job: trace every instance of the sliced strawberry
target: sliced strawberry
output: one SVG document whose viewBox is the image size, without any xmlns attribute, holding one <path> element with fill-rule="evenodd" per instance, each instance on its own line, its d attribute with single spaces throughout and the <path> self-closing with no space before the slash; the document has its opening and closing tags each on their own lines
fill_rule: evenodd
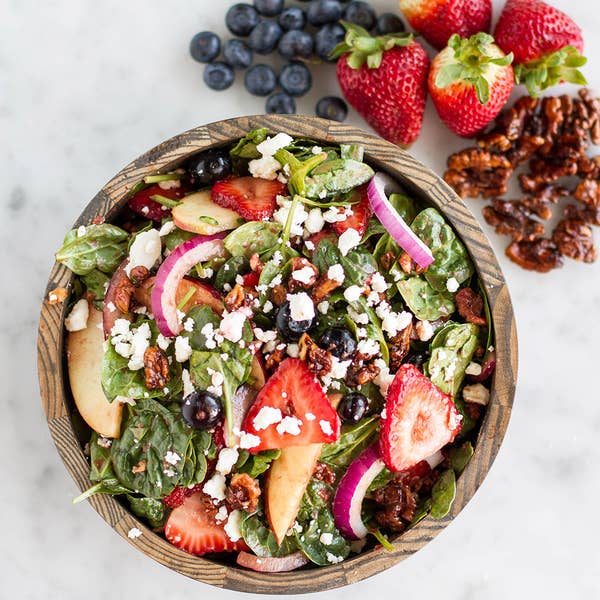
<svg viewBox="0 0 600 600">
<path fill-rule="evenodd" d="M 224 528 L 225 523 L 217 523 L 207 506 L 209 506 L 210 498 L 202 492 L 198 492 L 185 499 L 184 503 L 172 511 L 165 526 L 165 537 L 175 546 L 188 552 L 199 556 L 209 553 L 248 550 L 243 539 L 233 542 L 228 536 Z"/>
<path fill-rule="evenodd" d="M 282 362 L 260 391 L 254 403 L 250 408 L 242 424 L 243 432 L 257 436 L 260 440 L 259 444 L 249 449 L 252 454 L 263 450 L 284 448 L 290 446 L 302 446 L 315 443 L 332 443 L 340 437 L 340 421 L 338 415 L 314 375 L 308 368 L 305 362 L 295 358 L 288 358 Z M 261 423 L 263 413 L 259 414 L 264 407 L 280 410 L 283 420 L 264 427 L 264 422 Z"/>
<path fill-rule="evenodd" d="M 451 397 L 441 391 L 414 365 L 404 364 L 399 369 L 387 393 L 385 411 L 381 419 L 380 440 L 380 451 L 383 459 L 389 469 L 398 472 L 406 470 L 432 455 L 454 439 L 461 429 L 461 416 L 458 412 Z"/>
<path fill-rule="evenodd" d="M 182 198 L 185 194 L 185 190 L 183 186 L 164 190 L 157 184 L 153 184 L 138 192 L 128 200 L 128 204 L 129 208 L 141 216 L 159 222 L 164 218 L 170 216 L 171 210 L 157 202 L 152 200 L 151 196 L 158 195 L 175 200 Z"/>
<path fill-rule="evenodd" d="M 310 236 L 304 243 L 307 244 L 307 248 L 310 254 L 314 251 L 322 239 L 326 238 L 331 240 L 335 240 L 336 236 L 333 232 L 329 230 L 324 229 Z M 308 246 L 309 241 L 313 246 Z"/>
<path fill-rule="evenodd" d="M 255 288 L 257 284 L 258 286 L 260 274 L 255 271 L 246 274 L 242 276 L 243 282 L 243 287 L 250 288 Z"/>
<path fill-rule="evenodd" d="M 353 197 L 351 201 L 355 201 L 360 193 L 360 200 L 351 206 L 352 214 L 343 221 L 333 223 L 332 227 L 337 234 L 340 235 L 349 229 L 355 229 L 362 236 L 366 231 L 367 227 L 372 211 L 367 193 L 367 185 L 355 189 L 353 193 Z M 345 211 L 341 206 L 339 212 Z"/>
<path fill-rule="evenodd" d="M 163 503 L 170 508 L 174 509 L 180 506 L 184 503 L 185 499 L 189 497 L 195 493 L 200 491 L 203 487 L 203 483 L 197 484 L 190 488 L 186 487 L 177 486 L 170 494 L 162 499 Z"/>
<path fill-rule="evenodd" d="M 239 177 L 230 179 L 218 181 L 212 186 L 211 197 L 214 203 L 226 208 L 230 208 L 238 213 L 245 219 L 249 221 L 256 221 L 271 218 L 276 207 L 276 196 L 281 195 L 287 195 L 287 185 L 280 182 L 251 177 Z"/>
</svg>

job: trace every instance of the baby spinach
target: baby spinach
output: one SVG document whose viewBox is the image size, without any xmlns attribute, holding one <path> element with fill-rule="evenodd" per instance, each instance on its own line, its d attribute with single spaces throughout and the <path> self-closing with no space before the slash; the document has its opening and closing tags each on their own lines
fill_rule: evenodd
<svg viewBox="0 0 600 600">
<path fill-rule="evenodd" d="M 427 368 L 430 379 L 443 392 L 456 396 L 465 375 L 465 371 L 472 358 L 478 342 L 479 327 L 469 323 L 461 324 L 449 322 L 438 330 L 431 343 L 430 348 L 431 353 Z"/>
<path fill-rule="evenodd" d="M 440 213 L 435 208 L 427 208 L 419 213 L 415 218 L 411 226 L 413 230 L 431 250 L 435 260 L 425 271 L 424 276 L 433 288 L 439 292 L 445 292 L 448 279 L 455 278 L 459 284 L 464 282 L 474 274 L 474 268 L 466 248 Z"/>
<path fill-rule="evenodd" d="M 191 318 L 194 324 L 191 332 L 184 330 L 181 334 L 189 339 L 192 349 L 197 350 L 206 351 L 210 349 L 206 347 L 207 337 L 202 331 L 206 324 L 211 324 L 214 331 L 218 328 L 220 321 L 219 317 L 208 305 L 195 305 L 187 314 L 187 318 Z"/>
<path fill-rule="evenodd" d="M 345 256 L 342 255 L 334 241 L 328 238 L 323 238 L 316 247 L 312 257 L 312 263 L 318 268 L 320 273 L 324 274 L 330 266 L 337 264 L 341 264 L 344 269 L 345 277 L 345 285 L 363 285 L 368 278 L 377 270 L 377 264 L 372 254 L 365 247 L 359 247 L 352 250 Z"/>
<path fill-rule="evenodd" d="M 345 558 L 349 555 L 350 549 L 349 543 L 345 540 L 335 526 L 333 515 L 328 507 L 321 507 L 317 515 L 306 524 L 302 525 L 303 531 L 294 530 L 294 536 L 299 547 L 302 551 L 313 563 L 323 566 L 337 562 Z M 331 537 L 331 542 L 327 544 L 322 543 L 323 534 L 329 534 Z"/>
<path fill-rule="evenodd" d="M 121 228 L 107 223 L 97 225 L 88 225 L 80 236 L 79 229 L 74 229 L 68 232 L 61 247 L 55 255 L 56 261 L 62 263 L 77 275 L 86 275 L 95 269 L 111 275 L 126 255 L 129 234 Z"/>
<path fill-rule="evenodd" d="M 321 461 L 332 464 L 339 467 L 346 467 L 368 446 L 377 438 L 379 423 L 379 419 L 373 416 L 363 419 L 359 423 L 352 425 L 343 425 L 340 437 L 335 443 L 324 445 L 321 454 Z"/>
<path fill-rule="evenodd" d="M 234 471 L 242 473 L 246 473 L 252 477 L 256 478 L 263 473 L 268 470 L 272 462 L 281 456 L 281 450 L 268 450 L 252 455 L 246 450 L 240 450 L 238 460 L 235 466 Z"/>
<path fill-rule="evenodd" d="M 460 446 L 451 448 L 448 458 L 449 458 L 450 464 L 456 475 L 459 475 L 464 469 L 475 452 L 472 445 L 470 442 L 466 442 Z"/>
<path fill-rule="evenodd" d="M 362 162 L 364 157 L 364 147 L 356 144 L 340 144 L 340 158 L 347 160 L 353 160 L 357 161 Z"/>
<path fill-rule="evenodd" d="M 197 234 L 190 232 L 185 231 L 180 229 L 176 227 L 175 229 L 166 235 L 161 238 L 163 245 L 168 251 L 172 251 L 178 246 L 184 242 L 189 240 L 196 236 Z M 167 221 L 163 221 L 163 225 Z"/>
<path fill-rule="evenodd" d="M 453 295 L 446 291 L 439 291 L 433 288 L 428 281 L 421 276 L 413 276 L 406 279 L 398 281 L 396 285 L 404 301 L 417 318 L 421 320 L 435 320 L 444 317 L 450 316 L 455 310 Z"/>
<path fill-rule="evenodd" d="M 245 223 L 230 233 L 224 240 L 224 245 L 228 252 L 233 256 L 242 256 L 249 259 L 255 252 L 261 254 L 272 249 L 278 244 L 278 239 L 281 234 L 281 224 L 274 222 L 251 221 Z"/>
<path fill-rule="evenodd" d="M 266 140 L 269 132 L 268 128 L 260 128 L 250 131 L 247 135 L 240 139 L 238 143 L 230 150 L 230 155 L 234 162 L 239 162 L 240 159 L 248 161 L 254 159 L 260 158 L 261 155 L 256 146 Z"/>
<path fill-rule="evenodd" d="M 340 159 L 327 161 L 322 163 L 316 168 L 305 178 L 304 187 L 304 197 L 316 199 L 348 192 L 353 189 L 368 182 L 374 175 L 373 169 L 365 163 L 350 159 Z"/>
<path fill-rule="evenodd" d="M 167 508 L 161 500 L 154 498 L 138 497 L 128 494 L 127 496 L 132 512 L 138 516 L 147 519 L 151 527 L 155 528 L 159 528 L 163 526 L 167 518 L 168 514 Z"/>
<path fill-rule="evenodd" d="M 394 193 L 390 195 L 389 200 L 392 205 L 401 218 L 409 225 L 413 222 L 417 214 L 417 208 L 413 199 L 401 193 Z"/>
<path fill-rule="evenodd" d="M 243 539 L 252 551 L 259 557 L 282 557 L 296 551 L 298 548 L 297 542 L 293 536 L 286 536 L 281 545 L 278 544 L 274 535 L 264 521 L 264 515 L 259 511 L 254 513 L 245 515 L 242 521 L 241 530 Z"/>
<path fill-rule="evenodd" d="M 111 277 L 98 269 L 94 269 L 87 274 L 80 277 L 87 288 L 87 291 L 94 295 L 94 299 L 93 301 L 94 305 L 98 310 L 102 310 L 105 296 Z"/>
<path fill-rule="evenodd" d="M 244 256 L 233 256 L 226 261 L 218 270 L 215 277 L 214 282 L 215 287 L 221 292 L 225 292 L 224 286 L 227 284 L 232 287 L 234 286 L 236 277 L 239 273 L 249 271 L 249 260 Z"/>
<path fill-rule="evenodd" d="M 430 515 L 436 519 L 441 519 L 449 513 L 456 495 L 456 479 L 454 470 L 448 469 L 443 472 L 432 488 L 431 499 L 431 506 Z"/>
</svg>

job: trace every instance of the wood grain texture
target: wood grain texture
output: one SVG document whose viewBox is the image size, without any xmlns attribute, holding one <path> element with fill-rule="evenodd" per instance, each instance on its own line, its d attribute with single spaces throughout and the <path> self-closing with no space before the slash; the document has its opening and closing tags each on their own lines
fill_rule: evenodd
<svg viewBox="0 0 600 600">
<path fill-rule="evenodd" d="M 254 593 L 295 594 L 326 590 L 347 585 L 378 573 L 405 559 L 429 542 L 459 513 L 482 483 L 494 460 L 508 426 L 517 378 L 517 341 L 513 310 L 506 285 L 493 251 L 476 221 L 460 198 L 436 175 L 404 151 L 374 135 L 353 127 L 307 116 L 250 116 L 214 123 L 188 131 L 157 146 L 128 165 L 109 181 L 87 206 L 74 225 L 88 224 L 94 216 L 103 215 L 108 220 L 114 217 L 126 202 L 126 195 L 142 177 L 174 168 L 191 155 L 205 149 L 233 141 L 255 127 L 266 127 L 275 132 L 283 131 L 295 136 L 311 137 L 323 142 L 356 143 L 364 146 L 367 161 L 398 179 L 410 192 L 440 209 L 462 238 L 470 252 L 487 293 L 493 317 L 497 363 L 491 394 L 491 400 L 479 433 L 474 456 L 458 481 L 457 497 L 450 514 L 440 522 L 427 517 L 415 527 L 395 539 L 393 553 L 377 548 L 346 560 L 342 564 L 278 574 L 262 574 L 239 568 L 233 564 L 193 556 L 174 547 L 139 521 L 114 498 L 107 496 L 93 497 L 90 501 L 98 513 L 129 542 L 162 564 L 189 577 L 220 587 Z M 52 305 L 45 301 L 41 310 L 38 338 L 38 372 L 42 401 L 52 436 L 64 464 L 82 491 L 90 485 L 88 477 L 89 466 L 76 435 L 71 416 L 73 406 L 64 361 L 64 321 L 66 304 Z M 71 287 L 71 274 L 65 267 L 55 264 L 50 275 L 46 293 L 58 286 Z M 143 536 L 131 541 L 126 535 L 133 526 L 142 530 Z"/>
</svg>

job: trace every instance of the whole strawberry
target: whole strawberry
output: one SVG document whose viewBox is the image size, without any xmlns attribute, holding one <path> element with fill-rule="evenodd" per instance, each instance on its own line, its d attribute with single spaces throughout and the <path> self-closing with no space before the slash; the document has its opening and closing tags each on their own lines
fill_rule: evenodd
<svg viewBox="0 0 600 600">
<path fill-rule="evenodd" d="M 414 41 L 412 34 L 392 34 L 374 38 L 364 29 L 353 24 L 342 22 L 347 31 L 345 40 L 333 50 L 332 58 L 339 58 L 337 65 L 337 75 L 343 93 L 348 101 L 382 137 L 398 145 L 407 146 L 416 140 L 421 130 L 426 102 L 429 59 L 423 47 Z"/>
<path fill-rule="evenodd" d="M 583 49 L 583 40 L 580 28 L 568 15 L 540 0 L 508 0 L 497 24 L 494 34 L 497 43 L 505 53 L 513 52 L 514 58 L 516 83 L 525 83 L 531 96 L 537 96 L 540 91 L 562 81 L 583 85 L 587 82 L 578 68 L 586 63 L 585 57 L 581 56 Z"/>
<path fill-rule="evenodd" d="M 440 117 L 453 132 L 466 137 L 473 136 L 495 118 L 507 101 L 514 86 L 514 74 L 511 64 L 513 58 L 511 54 L 505 55 L 489 34 L 479 33 L 465 40 L 454 34 L 450 39 L 447 47 L 433 59 L 429 76 L 429 92 Z"/>
<path fill-rule="evenodd" d="M 400 7 L 412 28 L 422 35 L 430 44 L 439 50 L 446 46 L 451 35 L 458 34 L 462 37 L 469 37 L 479 32 L 489 32 L 491 23 L 492 9 L 491 0 L 400 0 Z"/>
</svg>

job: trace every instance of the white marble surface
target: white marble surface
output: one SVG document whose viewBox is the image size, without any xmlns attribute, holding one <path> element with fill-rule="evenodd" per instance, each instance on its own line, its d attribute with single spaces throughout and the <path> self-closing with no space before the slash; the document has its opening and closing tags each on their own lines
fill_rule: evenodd
<svg viewBox="0 0 600 600">
<path fill-rule="evenodd" d="M 241 85 L 221 94 L 208 91 L 201 82 L 202 69 L 187 57 L 187 41 L 196 31 L 210 27 L 223 32 L 222 17 L 228 3 L 205 0 L 105 0 L 96 3 L 90 0 L 0 0 L 0 175 L 4 219 L 0 220 L 3 293 L 0 321 L 2 402 L 0 425 L 2 481 L 0 488 L 0 599 L 42 598 L 68 600 L 136 597 L 152 600 L 206 597 L 222 599 L 240 597 L 188 580 L 153 562 L 119 538 L 88 505 L 70 506 L 76 489 L 54 450 L 42 413 L 35 374 L 35 336 L 39 303 L 54 251 L 77 214 L 107 179 L 132 158 L 164 139 L 193 126 L 218 119 L 262 111 L 263 101 L 245 94 Z M 509 598 L 597 598 L 600 594 L 600 552 L 597 502 L 600 495 L 600 406 L 597 382 L 600 330 L 600 262 L 592 266 L 569 263 L 560 271 L 543 276 L 522 272 L 502 256 L 503 244 L 493 239 L 512 292 L 520 336 L 520 378 L 512 421 L 499 457 L 483 487 L 456 521 L 424 550 L 390 571 L 349 588 L 328 593 L 329 598 L 387 597 L 498 600 Z M 423 134 L 411 151 L 439 173 L 447 153 L 463 144 L 441 126 L 429 105 Z M 592 2 L 552 1 L 570 12 L 583 27 L 591 63 L 586 72 L 591 84 L 600 88 L 600 15 Z M 319 92 L 335 92 L 334 77 L 324 77 Z M 395 10 L 396 0 L 378 0 L 377 7 Z M 318 95 L 301 104 L 309 114 Z M 470 203 L 480 221 L 480 202 Z"/>
</svg>

